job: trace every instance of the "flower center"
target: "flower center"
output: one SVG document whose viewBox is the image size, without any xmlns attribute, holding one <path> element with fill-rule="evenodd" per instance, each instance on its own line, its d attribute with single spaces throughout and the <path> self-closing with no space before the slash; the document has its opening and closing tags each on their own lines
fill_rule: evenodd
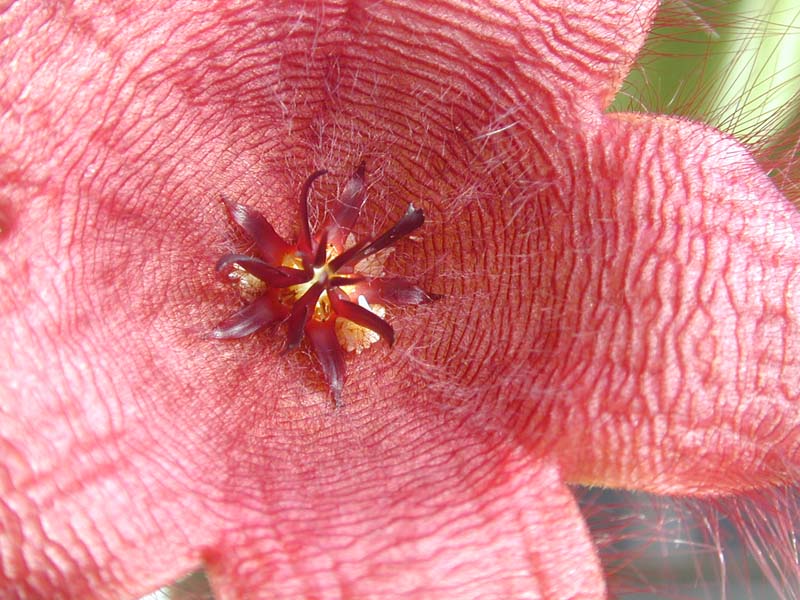
<svg viewBox="0 0 800 600">
<path fill-rule="evenodd" d="M 327 172 L 320 169 L 307 178 L 300 195 L 301 226 L 295 243 L 288 243 L 276 233 L 265 217 L 250 207 L 223 199 L 231 218 L 258 248 L 261 258 L 233 253 L 222 256 L 217 262 L 216 272 L 237 283 L 250 302 L 214 328 L 210 335 L 216 339 L 238 339 L 252 334 L 270 325 L 286 324 L 284 351 L 295 350 L 306 339 L 315 353 L 336 404 L 340 404 L 345 371 L 342 349 L 359 353 L 382 338 L 392 347 L 395 339 L 394 329 L 384 318 L 386 310 L 381 301 L 402 305 L 416 305 L 435 299 L 413 283 L 400 277 L 385 277 L 383 265 L 394 244 L 420 227 L 424 221 L 423 211 L 410 204 L 405 214 L 391 227 L 376 237 L 368 237 L 357 242 L 352 230 L 365 199 L 364 163 L 362 162 L 346 185 L 331 214 L 325 219 L 318 237 L 313 239 L 308 216 L 308 197 L 312 183 Z"/>
<path fill-rule="evenodd" d="M 311 287 L 317 284 L 323 285 L 333 277 L 335 273 L 330 267 L 330 263 L 340 252 L 334 245 L 329 244 L 326 249 L 326 262 L 322 266 L 313 268 L 313 276 L 307 281 L 287 288 L 281 298 L 282 303 L 290 306 L 305 295 Z M 327 290 L 323 291 L 315 305 L 310 318 L 321 322 L 328 320 L 333 312 Z M 290 253 L 283 258 L 282 265 L 290 268 L 303 269 L 303 260 L 298 254 Z"/>
</svg>

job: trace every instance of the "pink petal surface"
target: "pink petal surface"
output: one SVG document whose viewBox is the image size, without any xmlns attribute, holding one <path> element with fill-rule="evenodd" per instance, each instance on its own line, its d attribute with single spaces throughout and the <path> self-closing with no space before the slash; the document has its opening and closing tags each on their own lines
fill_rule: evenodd
<svg viewBox="0 0 800 600">
<path fill-rule="evenodd" d="M 258 507 L 230 518 L 240 526 L 225 533 L 215 553 L 207 557 L 210 577 L 218 582 L 221 598 L 247 597 L 252 589 L 262 590 L 262 597 L 454 598 L 598 598 L 604 589 L 599 563 L 591 557 L 591 544 L 571 492 L 564 487 L 554 466 L 531 461 L 516 452 L 503 457 L 498 440 L 477 431 L 468 447 L 460 437 L 439 436 L 435 450 L 423 439 L 424 432 L 395 431 L 417 457 L 410 463 L 404 453 L 386 455 L 384 447 L 371 446 L 381 458 L 380 465 L 365 461 L 359 451 L 357 464 L 348 460 L 355 455 L 347 450 L 333 458 L 348 475 L 331 480 L 325 488 L 313 486 L 300 495 L 290 488 L 272 494 L 267 519 Z M 319 472 L 320 462 L 299 457 L 292 465 L 299 473 Z M 391 482 L 391 493 L 374 479 L 378 471 Z M 442 479 L 441 464 L 447 464 L 447 475 Z"/>
<path fill-rule="evenodd" d="M 655 489 L 703 490 L 780 480 L 779 461 L 793 469 L 796 318 L 793 299 L 796 217 L 739 149 L 716 137 L 704 148 L 694 125 L 603 118 L 601 113 L 643 40 L 655 3 L 337 4 L 302 6 L 286 2 L 211 10 L 179 3 L 151 6 L 13 4 L 3 14 L 3 84 L 0 146 L 3 222 L 12 225 L 0 240 L 0 449 L 0 591 L 9 596 L 132 598 L 206 561 L 217 591 L 223 598 L 321 590 L 337 595 L 424 590 L 432 597 L 603 597 L 603 586 L 592 546 L 561 476 Z M 366 228 L 381 232 L 413 202 L 425 209 L 426 223 L 387 266 L 445 297 L 391 314 L 398 339 L 393 351 L 380 344 L 351 364 L 342 409 L 335 411 L 309 356 L 280 356 L 280 337 L 265 335 L 230 344 L 204 336 L 238 301 L 214 280 L 214 260 L 237 247 L 219 195 L 258 207 L 284 239 L 297 233 L 298 193 L 306 176 L 331 158 L 338 173 L 349 173 L 363 157 L 378 171 L 369 193 L 380 208 L 367 215 Z M 690 370 L 675 363 L 675 349 L 689 343 L 700 358 L 710 356 L 703 342 L 672 331 L 700 298 L 691 282 L 730 286 L 729 300 L 714 295 L 708 332 L 742 339 L 735 354 L 720 351 Z M 671 344 L 666 367 L 649 356 L 638 318 L 670 285 L 650 286 L 633 266 L 652 246 L 663 250 L 650 271 L 686 275 L 655 320 Z M 739 460 L 742 469 L 703 489 L 677 463 L 699 446 L 709 449 L 707 469 Z M 708 431 L 740 432 L 764 449 L 709 438 Z M 698 176 L 691 184 L 669 179 L 678 161 Z M 640 175 L 650 164 L 664 165 L 663 186 Z M 710 251 L 698 267 L 691 263 L 692 238 Z M 629 359 L 615 331 L 641 342 Z M 624 300 L 634 304 L 630 329 L 606 315 L 625 317 Z M 654 373 L 614 371 L 642 364 Z M 692 375 L 678 386 L 667 373 Z M 639 396 L 622 384 L 642 383 Z M 678 415 L 663 429 L 659 417 Z"/>
<path fill-rule="evenodd" d="M 563 295 L 571 300 L 569 312 L 579 317 L 573 327 L 593 335 L 564 340 L 554 355 L 565 357 L 553 377 L 571 388 L 577 407 L 563 413 L 582 441 L 574 458 L 578 479 L 674 493 L 728 491 L 795 480 L 800 448 L 800 386 L 800 214 L 774 187 L 740 145 L 708 127 L 676 119 L 619 115 L 611 117 L 597 144 L 602 148 L 590 168 L 610 176 L 573 206 L 566 231 L 573 235 L 574 250 L 562 252 Z M 593 426 L 601 413 L 604 427 Z M 588 262 L 581 248 L 596 258 Z"/>
</svg>

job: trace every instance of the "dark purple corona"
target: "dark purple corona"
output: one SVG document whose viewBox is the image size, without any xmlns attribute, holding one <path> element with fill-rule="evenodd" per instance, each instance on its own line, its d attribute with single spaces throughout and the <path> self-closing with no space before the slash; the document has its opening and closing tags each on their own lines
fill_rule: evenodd
<svg viewBox="0 0 800 600">
<path fill-rule="evenodd" d="M 308 216 L 308 196 L 313 182 L 327 172 L 323 170 L 314 172 L 304 183 L 300 196 L 300 229 L 297 241 L 291 244 L 282 239 L 264 217 L 252 208 L 224 199 L 231 218 L 254 244 L 260 257 L 237 254 L 226 254 L 217 262 L 216 270 L 225 280 L 238 282 L 243 289 L 249 290 L 250 302 L 218 325 L 210 335 L 217 339 L 233 339 L 247 336 L 273 324 L 286 323 L 285 352 L 296 349 L 306 338 L 318 361 L 336 404 L 340 404 L 345 378 L 344 350 L 362 352 L 381 337 L 391 346 L 394 341 L 394 330 L 384 318 L 386 305 L 413 305 L 431 301 L 434 297 L 404 278 L 383 276 L 383 261 L 393 245 L 420 227 L 424 220 L 423 212 L 411 205 L 395 225 L 376 237 L 356 241 L 352 231 L 365 200 L 365 166 L 363 161 L 348 181 L 318 233 L 312 234 Z"/>
</svg>

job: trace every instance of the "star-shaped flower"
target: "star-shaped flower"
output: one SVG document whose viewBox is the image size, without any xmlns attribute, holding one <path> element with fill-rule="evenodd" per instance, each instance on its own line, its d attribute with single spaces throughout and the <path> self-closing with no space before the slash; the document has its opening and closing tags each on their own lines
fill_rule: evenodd
<svg viewBox="0 0 800 600">
<path fill-rule="evenodd" d="M 203 565 L 219 598 L 603 598 L 604 568 L 568 484 L 585 483 L 670 494 L 709 496 L 792 482 L 799 461 L 800 217 L 740 144 L 703 124 L 661 116 L 604 113 L 652 24 L 655 2 L 251 2 L 229 5 L 15 2 L 4 8 L 0 21 L 3 78 L 0 111 L 0 315 L 0 597 L 133 598 Z M 230 309 L 231 293 L 210 272 L 231 229 L 218 198 L 226 197 L 235 222 L 269 223 L 287 239 L 305 219 L 294 192 L 320 164 L 345 175 L 363 159 L 370 166 L 370 228 L 404 214 L 410 202 L 426 215 L 418 244 L 403 239 L 381 267 L 443 298 L 390 314 L 398 339 L 353 357 L 340 409 L 297 353 L 281 355 L 282 341 L 266 334 L 223 344 L 207 332 Z M 314 283 L 286 303 L 291 347 L 308 328 L 321 281 L 354 276 L 329 267 L 351 251 L 339 236 L 337 258 L 305 228 L 287 265 L 257 247 L 269 288 L 300 271 Z M 252 257 L 223 260 L 242 282 L 257 269 Z M 242 315 L 217 335 L 248 322 Z M 335 392 L 337 369 L 327 369 Z"/>
</svg>

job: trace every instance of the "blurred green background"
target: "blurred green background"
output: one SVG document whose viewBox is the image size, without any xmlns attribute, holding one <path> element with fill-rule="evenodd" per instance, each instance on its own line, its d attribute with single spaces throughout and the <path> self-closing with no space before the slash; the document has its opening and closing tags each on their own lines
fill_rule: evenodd
<svg viewBox="0 0 800 600">
<path fill-rule="evenodd" d="M 731 1 L 707 0 L 703 2 L 674 1 L 664 2 L 654 30 L 645 45 L 638 62 L 626 80 L 610 109 L 616 111 L 658 112 L 685 116 L 707 122 L 749 143 L 755 143 L 774 134 L 799 116 L 800 104 L 798 100 L 800 65 L 800 1 L 796 0 L 759 0 Z"/>
</svg>

